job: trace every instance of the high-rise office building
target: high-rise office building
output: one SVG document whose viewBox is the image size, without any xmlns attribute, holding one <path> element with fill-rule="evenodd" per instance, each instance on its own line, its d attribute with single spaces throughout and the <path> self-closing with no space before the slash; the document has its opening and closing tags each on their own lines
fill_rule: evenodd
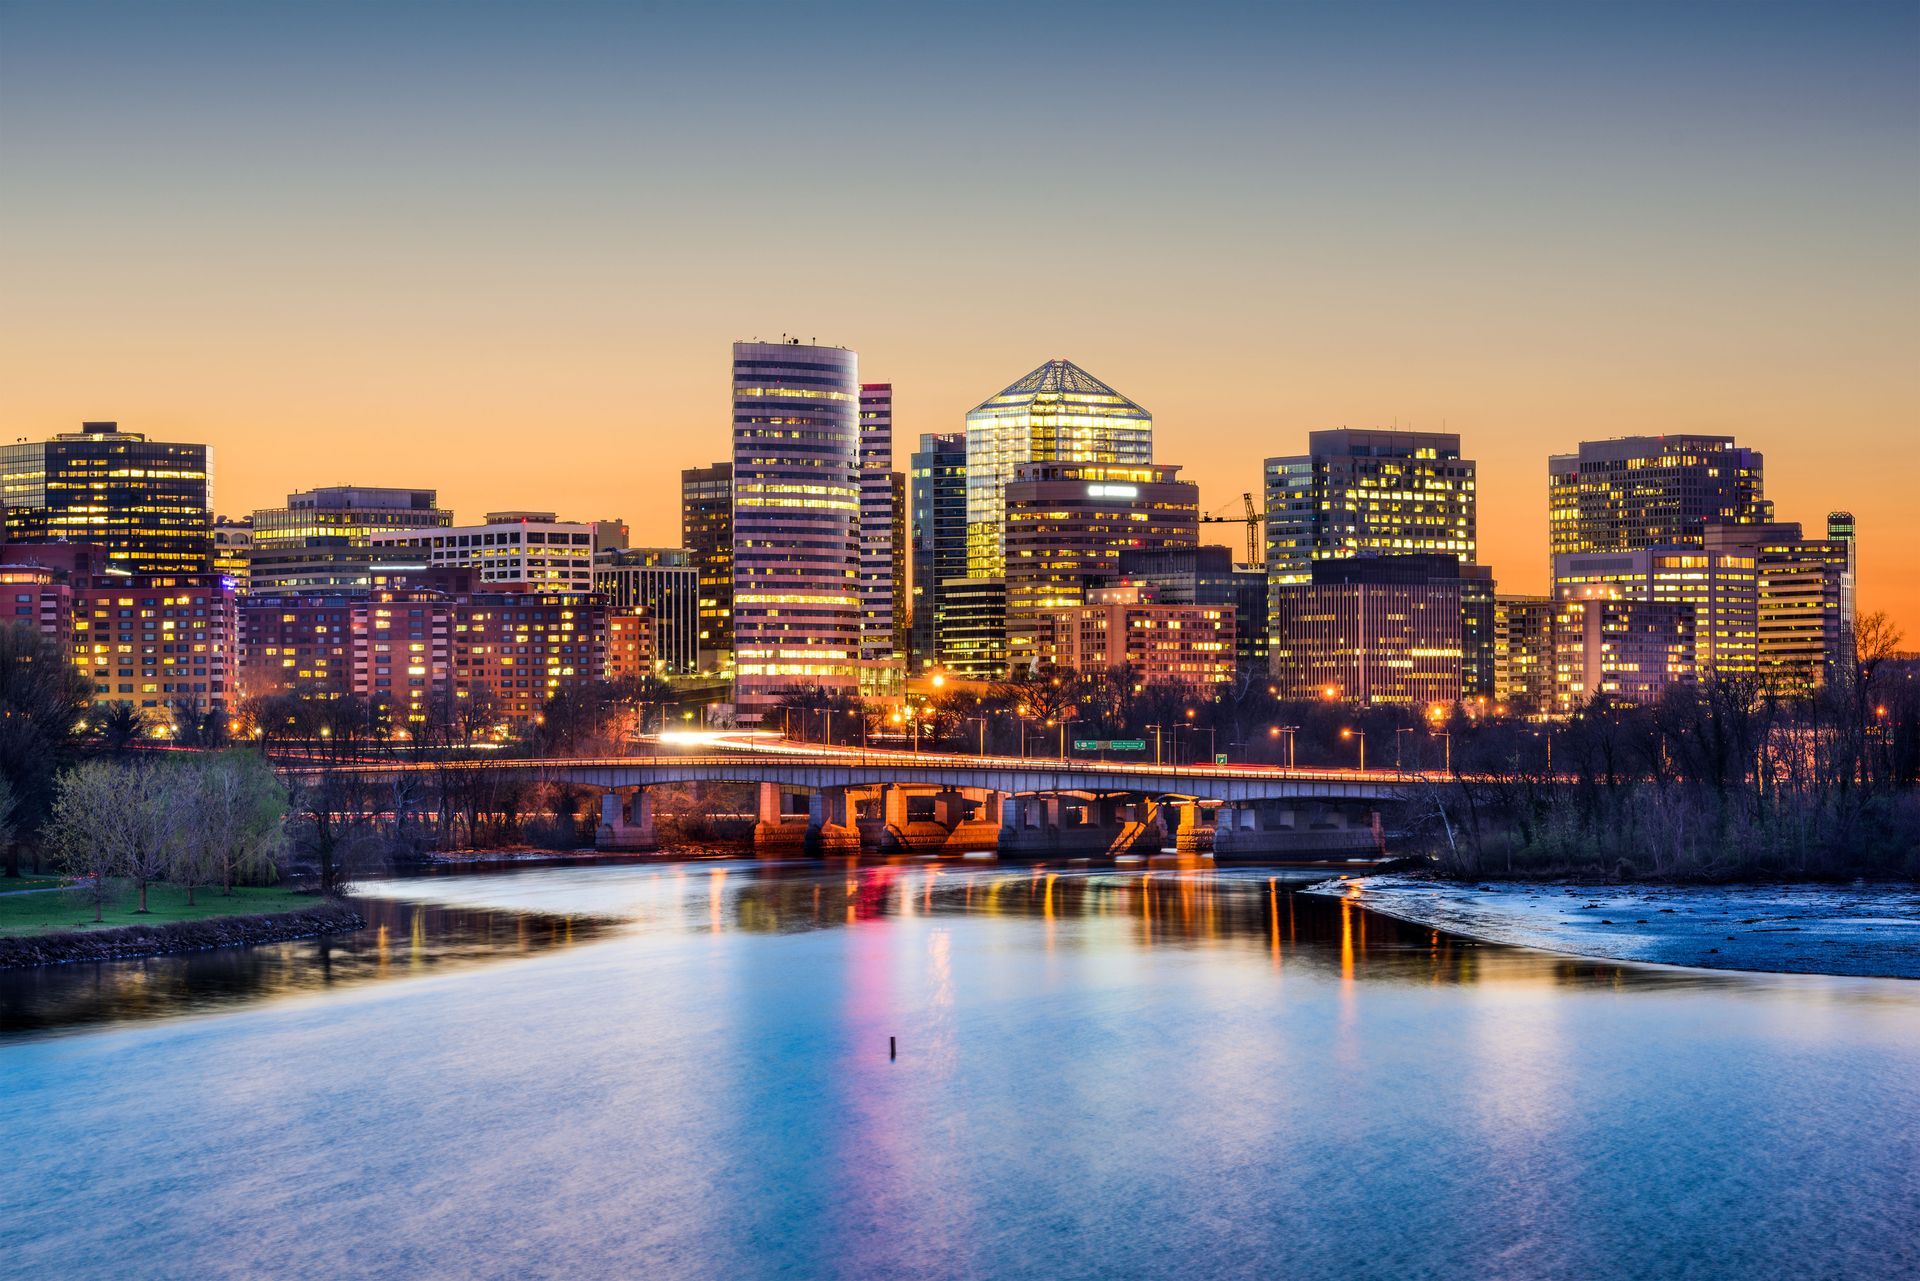
<svg viewBox="0 0 1920 1281">
<path fill-rule="evenodd" d="M 1550 551 L 1554 556 L 1701 544 L 1707 522 L 1747 523 L 1771 521 L 1771 509 L 1763 494 L 1763 457 L 1759 452 L 1737 446 L 1730 436 L 1676 435 L 1621 438 L 1581 443 L 1573 454 L 1551 456 L 1548 463 Z"/>
<path fill-rule="evenodd" d="M 1116 575 L 1122 552 L 1196 547 L 1198 543 L 1198 486 L 1178 479 L 1178 466 L 1047 461 L 1019 463 L 1004 490 L 1007 659 L 1010 670 L 1023 672 L 1054 665 L 1052 616 L 1083 603 L 1088 586 Z"/>
<path fill-rule="evenodd" d="M 892 454 L 892 384 L 866 383 L 859 388 L 859 501 L 858 516 L 861 688 L 871 696 L 897 692 L 904 673 L 904 655 L 895 656 L 894 628 L 895 612 L 906 605 L 894 597 L 894 520 Z"/>
<path fill-rule="evenodd" d="M 1450 705 L 1461 697 L 1467 685 L 1468 597 L 1484 586 L 1491 605 L 1491 579 L 1484 567 L 1464 565 L 1448 555 L 1329 558 L 1312 564 L 1310 583 L 1286 583 L 1275 590 L 1283 599 L 1277 613 L 1282 625 L 1272 638 L 1271 666 L 1280 698 L 1321 698 L 1359 704 Z"/>
<path fill-rule="evenodd" d="M 861 648 L 860 565 L 860 405 L 856 353 L 842 348 L 804 345 L 795 340 L 784 343 L 736 343 L 733 352 L 733 604 L 736 712 L 744 723 L 755 724 L 790 690 L 801 685 L 856 692 Z"/>
<path fill-rule="evenodd" d="M 1170 605 L 1203 605 L 1229 609 L 1233 622 L 1237 667 L 1265 673 L 1268 653 L 1266 576 L 1263 566 L 1236 565 L 1231 547 L 1210 545 L 1206 546 L 1123 550 L 1119 555 L 1117 577 L 1108 581 L 1111 586 L 1136 585 L 1150 589 L 1158 603 Z"/>
<path fill-rule="evenodd" d="M 733 640 L 732 619 L 733 587 L 733 465 L 731 461 L 682 470 L 682 545 L 690 554 L 700 577 L 699 620 L 700 665 L 704 669 L 718 669 L 730 661 Z"/>
<path fill-rule="evenodd" d="M 1022 463 L 1062 462 L 1145 465 L 1152 461 L 1152 419 L 1149 412 L 1070 361 L 1052 359 L 977 406 L 966 415 L 966 463 L 968 574 L 975 577 L 1000 577 L 1005 570 L 1005 489 Z"/>
<path fill-rule="evenodd" d="M 1159 600 L 1153 586 L 1131 585 L 1090 588 L 1083 604 L 1058 611 L 1053 617 L 1051 646 L 1063 666 L 1083 673 L 1125 670 L 1137 686 L 1180 685 L 1207 691 L 1232 677 L 1235 669 L 1234 611 L 1230 605 L 1175 604 Z"/>
<path fill-rule="evenodd" d="M 660 675 L 691 675 L 699 672 L 700 576 L 688 550 L 677 548 L 607 548 L 594 554 L 593 588 L 605 596 L 616 611 L 644 610 L 652 620 L 651 657 Z"/>
<path fill-rule="evenodd" d="M 891 567 L 893 614 L 893 652 L 903 675 L 906 667 L 910 637 L 909 555 L 908 508 L 906 475 L 899 471 L 891 471 L 889 475 L 891 542 Z"/>
<path fill-rule="evenodd" d="M 435 490 L 334 485 L 290 494 L 284 507 L 255 510 L 252 519 L 253 537 L 250 555 L 250 588 L 264 593 L 370 588 L 379 559 L 372 546 L 373 535 L 404 530 L 446 528 L 452 524 L 452 511 L 438 507 Z"/>
<path fill-rule="evenodd" d="M 1780 694 L 1805 694 L 1821 687 L 1834 673 L 1850 667 L 1853 592 L 1851 516 L 1844 516 L 1842 537 L 1808 538 L 1797 521 L 1741 524 L 1708 523 L 1704 551 L 1710 556 L 1728 554 L 1751 558 L 1754 564 L 1755 612 L 1755 667 L 1766 687 Z"/>
<path fill-rule="evenodd" d="M 1692 606 L 1673 602 L 1623 598 L 1610 588 L 1592 586 L 1558 598 L 1551 629 L 1553 652 L 1554 712 L 1570 716 L 1599 696 L 1621 705 L 1648 706 L 1658 701 L 1667 686 L 1695 679 L 1695 615 Z"/>
<path fill-rule="evenodd" d="M 1310 433 L 1308 454 L 1265 460 L 1266 552 L 1271 634 L 1277 637 L 1289 624 L 1280 612 L 1288 603 L 1307 600 L 1282 589 L 1315 582 L 1315 565 L 1323 561 L 1377 557 L 1442 556 L 1469 567 L 1477 558 L 1477 462 L 1462 456 L 1460 437 L 1454 433 L 1337 429 Z M 1460 590 L 1463 608 L 1464 682 L 1452 697 L 1486 697 L 1493 693 L 1493 624 L 1490 580 L 1481 575 L 1462 575 Z"/>
<path fill-rule="evenodd" d="M 1545 595 L 1496 595 L 1494 611 L 1494 700 L 1518 714 L 1528 716 L 1546 716 L 1555 708 L 1553 622 L 1556 606 L 1553 597 Z"/>
<path fill-rule="evenodd" d="M 407 567 L 474 570 L 482 587 L 519 587 L 558 591 L 587 592 L 593 588 L 594 529 L 588 523 L 559 521 L 553 512 L 513 511 L 488 513 L 485 524 L 420 530 L 385 531 L 369 535 L 370 547 L 380 564 L 391 570 Z"/>
<path fill-rule="evenodd" d="M 1007 673 L 1006 614 L 1006 584 L 1004 579 L 967 577 L 947 580 L 934 627 L 939 638 L 938 665 L 959 678 L 982 681 L 1003 679 Z"/>
<path fill-rule="evenodd" d="M 1584 598 L 1597 594 L 1626 600 L 1685 606 L 1693 611 L 1692 635 L 1696 646 L 1692 667 L 1695 673 L 1747 674 L 1756 671 L 1758 651 L 1757 556 L 1745 547 L 1695 545 L 1638 548 L 1630 551 L 1558 554 L 1553 558 L 1554 592 L 1559 599 Z"/>
<path fill-rule="evenodd" d="M 1451 433 L 1340 429 L 1310 432 L 1308 455 L 1267 459 L 1265 465 L 1268 579 L 1275 585 L 1310 581 L 1314 561 L 1352 557 L 1439 554 L 1474 564 L 1477 551 L 1477 462 L 1461 457 L 1460 436 Z"/>
<path fill-rule="evenodd" d="M 912 597 L 910 653 L 914 670 L 921 670 L 938 662 L 939 648 L 937 621 L 946 581 L 964 578 L 967 573 L 966 437 L 964 433 L 922 434 L 918 450 L 911 455 Z"/>
<path fill-rule="evenodd" d="M 6 540 L 17 543 L 87 543 L 105 548 L 114 567 L 136 574 L 206 574 L 212 571 L 211 450 L 207 445 L 150 441 L 143 434 L 120 431 L 117 422 L 83 422 L 81 432 L 59 434 L 49 441 L 0 446 L 0 501 L 4 502 Z"/>
</svg>

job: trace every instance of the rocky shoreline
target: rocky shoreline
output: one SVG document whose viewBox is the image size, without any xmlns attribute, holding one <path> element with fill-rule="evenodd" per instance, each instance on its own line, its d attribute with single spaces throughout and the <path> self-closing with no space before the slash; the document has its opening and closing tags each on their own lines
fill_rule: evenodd
<svg viewBox="0 0 1920 1281">
<path fill-rule="evenodd" d="M 361 928 L 366 924 L 357 911 L 345 902 L 330 900 L 296 912 L 220 917 L 155 926 L 138 925 L 90 932 L 71 931 L 27 937 L 0 939 L 0 970 L 75 962 L 116 960 L 200 951 L 223 947 L 286 941 Z"/>
</svg>

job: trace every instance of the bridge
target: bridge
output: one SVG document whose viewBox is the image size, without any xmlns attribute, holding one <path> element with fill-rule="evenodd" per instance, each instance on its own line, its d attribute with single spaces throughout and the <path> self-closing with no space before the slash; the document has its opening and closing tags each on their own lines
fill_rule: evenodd
<svg viewBox="0 0 1920 1281">
<path fill-rule="evenodd" d="M 463 760 L 458 768 L 500 771 L 600 790 L 603 804 L 596 842 L 600 849 L 643 851 L 658 848 L 652 788 L 684 783 L 734 783 L 758 787 L 754 848 L 762 853 L 951 852 L 994 849 L 1011 856 L 1095 855 L 1126 856 L 1176 848 L 1228 858 L 1348 856 L 1376 852 L 1381 846 L 1380 807 L 1404 794 L 1411 776 L 1396 772 L 1017 757 L 853 748 L 797 743 L 758 733 L 672 732 L 641 742 L 645 754 L 612 757 Z M 381 762 L 328 767 L 381 778 L 445 769 L 440 762 Z"/>
</svg>

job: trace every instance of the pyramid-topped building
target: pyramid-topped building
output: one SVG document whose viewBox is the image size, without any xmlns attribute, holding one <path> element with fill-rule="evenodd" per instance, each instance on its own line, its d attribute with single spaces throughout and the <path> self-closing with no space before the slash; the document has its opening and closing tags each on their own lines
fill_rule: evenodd
<svg viewBox="0 0 1920 1281">
<path fill-rule="evenodd" d="M 968 572 L 972 578 L 996 578 L 1004 573 L 1005 488 L 1019 465 L 1034 462 L 1145 464 L 1152 462 L 1152 416 L 1146 409 L 1067 359 L 1051 359 L 974 408 L 966 417 Z"/>
</svg>

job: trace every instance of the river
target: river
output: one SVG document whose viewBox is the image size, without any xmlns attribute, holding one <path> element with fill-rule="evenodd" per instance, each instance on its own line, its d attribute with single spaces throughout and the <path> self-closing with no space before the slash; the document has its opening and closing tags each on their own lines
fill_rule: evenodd
<svg viewBox="0 0 1920 1281">
<path fill-rule="evenodd" d="M 1728 973 L 1586 961 L 1456 938 L 1291 890 L 1282 874 L 1159 865 L 1146 873 L 689 862 L 420 878 L 366 887 L 369 928 L 347 939 L 0 975 L 0 1277 L 963 1277 L 1738 1278 L 1920 1274 L 1920 983 Z"/>
</svg>

